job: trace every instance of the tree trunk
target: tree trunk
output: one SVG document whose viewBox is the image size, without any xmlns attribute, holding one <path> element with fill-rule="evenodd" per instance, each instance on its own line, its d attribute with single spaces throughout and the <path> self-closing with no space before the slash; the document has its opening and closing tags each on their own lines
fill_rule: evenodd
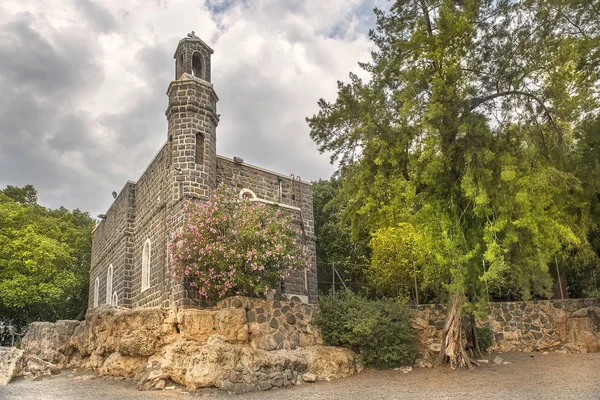
<svg viewBox="0 0 600 400">
<path fill-rule="evenodd" d="M 482 356 L 477 341 L 474 317 L 470 315 L 468 316 L 463 315 L 462 308 L 464 301 L 464 294 L 454 294 L 452 297 L 451 306 L 444 329 L 442 333 L 441 349 L 436 364 L 438 366 L 448 362 L 453 369 L 460 368 L 467 368 L 471 369 L 479 364 L 474 359 Z"/>
</svg>

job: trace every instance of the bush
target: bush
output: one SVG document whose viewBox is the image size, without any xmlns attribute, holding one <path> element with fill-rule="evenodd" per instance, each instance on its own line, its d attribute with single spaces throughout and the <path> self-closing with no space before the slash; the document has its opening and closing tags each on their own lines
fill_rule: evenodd
<svg viewBox="0 0 600 400">
<path fill-rule="evenodd" d="M 379 369 L 392 368 L 412 364 L 417 351 L 415 340 L 416 332 L 411 328 L 410 323 L 412 316 L 410 309 L 404 304 L 396 300 L 386 300 L 370 301 L 349 292 L 326 296 L 320 299 L 320 310 L 313 323 L 320 328 L 326 345 L 346 345 L 350 346 L 359 353 L 365 366 Z"/>
<path fill-rule="evenodd" d="M 198 291 L 200 298 L 213 301 L 232 295 L 243 295 L 254 296 L 277 292 L 281 287 L 281 281 L 288 276 L 292 270 L 300 270 L 307 267 L 307 249 L 302 242 L 302 238 L 290 215 L 278 208 L 239 198 L 235 190 L 221 185 L 213 194 L 207 203 L 189 204 L 186 211 L 186 223 L 169 244 L 170 262 L 172 277 L 179 280 L 184 279 L 191 279 L 191 286 Z"/>
<path fill-rule="evenodd" d="M 479 347 L 482 351 L 486 351 L 486 350 L 494 345 L 494 337 L 493 332 L 490 326 L 484 326 L 482 327 L 476 327 L 475 329 Z"/>
</svg>

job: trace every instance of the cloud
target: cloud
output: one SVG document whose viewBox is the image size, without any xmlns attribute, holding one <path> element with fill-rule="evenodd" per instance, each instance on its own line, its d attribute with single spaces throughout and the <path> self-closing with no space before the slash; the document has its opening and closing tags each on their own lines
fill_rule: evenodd
<svg viewBox="0 0 600 400">
<path fill-rule="evenodd" d="M 105 211 L 112 202 L 111 191 L 120 189 L 128 179 L 136 181 L 166 138 L 167 122 L 164 114 L 168 100 L 165 92 L 174 75 L 173 53 L 179 39 L 192 30 L 215 50 L 212 62 L 212 80 L 220 100 L 217 107 L 222 118 L 217 131 L 217 153 L 227 156 L 241 156 L 247 162 L 310 180 L 329 177 L 334 169 L 326 155 L 320 155 L 310 139 L 304 118 L 317 112 L 316 102 L 320 96 L 334 100 L 337 80 L 345 80 L 349 71 L 359 72 L 357 61 L 368 61 L 372 45 L 365 35 L 374 22 L 371 9 L 382 4 L 384 0 L 296 0 L 283 2 L 276 0 L 209 0 L 205 3 L 192 0 L 123 1 L 119 0 L 66 0 L 49 3 L 30 0 L 5 0 L 0 7 L 0 127 L 0 186 L 34 184 L 44 205 L 54 207 L 63 206 L 91 211 L 93 215 Z"/>
<path fill-rule="evenodd" d="M 83 15 L 89 22 L 91 26 L 96 32 L 108 33 L 117 28 L 117 20 L 110 11 L 101 5 L 89 0 L 77 0 L 75 3 L 76 7 L 81 11 Z"/>
</svg>

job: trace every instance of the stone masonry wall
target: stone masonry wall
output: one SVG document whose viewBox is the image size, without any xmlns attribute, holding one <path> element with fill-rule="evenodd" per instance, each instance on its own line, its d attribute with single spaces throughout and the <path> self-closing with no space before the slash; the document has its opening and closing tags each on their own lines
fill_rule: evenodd
<svg viewBox="0 0 600 400">
<path fill-rule="evenodd" d="M 113 203 L 106 214 L 106 218 L 97 225 L 93 234 L 90 273 L 90 282 L 88 308 L 93 308 L 95 279 L 99 278 L 99 285 L 98 305 L 106 304 L 106 297 L 107 275 L 109 265 L 113 264 L 113 292 L 117 293 L 119 304 L 127 306 L 129 302 L 129 292 L 130 272 L 129 267 L 132 248 L 133 232 L 133 225 L 135 214 L 135 183 L 128 182 Z"/>
<path fill-rule="evenodd" d="M 482 325 L 491 327 L 495 336 L 495 348 L 503 352 L 514 351 L 531 351 L 565 349 L 571 352 L 600 352 L 600 298 L 594 299 L 576 299 L 520 302 L 498 303 L 490 303 L 491 311 L 488 321 L 481 321 Z"/>
<path fill-rule="evenodd" d="M 532 352 L 537 351 L 600 352 L 600 299 L 577 299 L 489 303 L 489 315 L 487 319 L 476 321 L 479 327 L 490 327 L 494 335 L 494 343 L 492 349 L 503 352 L 516 351 Z M 438 304 L 422 305 L 414 308 L 415 316 L 411 325 L 418 331 L 417 338 L 421 348 L 418 363 L 426 366 L 433 361 L 436 352 L 440 352 L 440 342 L 447 315 L 447 306 Z"/>
<path fill-rule="evenodd" d="M 166 228 L 166 204 L 168 200 L 168 146 L 164 145 L 136 184 L 136 204 L 135 225 L 132 250 L 131 283 L 131 303 L 132 307 L 145 306 L 159 306 L 164 299 L 167 291 L 168 278 L 166 252 L 167 245 Z M 142 292 L 141 287 L 142 257 L 144 245 L 148 238 L 151 244 L 150 273 L 150 287 Z"/>
<path fill-rule="evenodd" d="M 311 321 L 316 311 L 316 306 L 302 303 L 298 297 L 292 296 L 290 301 L 272 301 L 263 299 L 236 296 L 224 300 L 218 303 L 217 308 L 222 309 L 236 308 L 245 310 L 248 323 L 248 341 L 253 348 L 265 350 L 292 349 L 322 344 L 322 338 L 319 330 L 311 326 Z"/>
<path fill-rule="evenodd" d="M 317 301 L 316 250 L 314 228 L 313 196 L 311 183 L 293 180 L 289 177 L 269 171 L 244 163 L 237 163 L 232 160 L 222 156 L 217 156 L 217 184 L 223 183 L 238 190 L 249 189 L 256 194 L 257 198 L 271 202 L 301 209 L 301 215 L 295 216 L 298 220 L 302 219 L 302 225 L 305 236 L 305 243 L 309 249 L 310 269 L 307 274 L 308 292 L 305 292 L 304 284 L 305 280 L 304 271 L 294 271 L 290 278 L 286 280 L 286 291 L 291 294 L 307 295 L 311 304 Z"/>
</svg>

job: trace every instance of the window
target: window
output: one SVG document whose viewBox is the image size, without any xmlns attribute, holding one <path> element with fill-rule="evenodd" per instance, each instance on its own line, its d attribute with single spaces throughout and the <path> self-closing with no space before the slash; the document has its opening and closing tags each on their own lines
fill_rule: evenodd
<svg viewBox="0 0 600 400">
<path fill-rule="evenodd" d="M 197 78 L 204 79 L 204 62 L 202 54 L 198 52 L 194 52 L 192 56 L 192 75 Z"/>
<path fill-rule="evenodd" d="M 111 305 L 113 282 L 113 266 L 114 265 L 110 264 L 107 272 L 106 289 L 106 303 L 107 305 Z"/>
<path fill-rule="evenodd" d="M 118 305 L 118 297 L 116 292 L 114 292 L 112 298 L 112 306 L 117 307 Z"/>
<path fill-rule="evenodd" d="M 177 59 L 176 62 L 176 80 L 180 78 L 182 75 L 184 71 L 183 70 L 183 65 L 184 61 L 183 57 L 183 53 L 181 53 Z"/>
<path fill-rule="evenodd" d="M 95 308 L 98 307 L 99 297 L 99 278 L 97 277 L 94 284 L 94 295 L 93 299 L 94 299 L 93 303 L 93 307 Z"/>
<path fill-rule="evenodd" d="M 202 133 L 197 133 L 196 135 L 195 156 L 195 163 L 201 166 L 203 166 L 204 153 L 204 137 Z"/>
<path fill-rule="evenodd" d="M 142 258 L 141 289 L 142 292 L 150 287 L 150 280 L 151 248 L 151 244 L 150 239 L 147 239 L 144 245 L 143 250 Z"/>
<path fill-rule="evenodd" d="M 251 190 L 246 188 L 245 188 L 241 190 L 239 194 L 240 199 L 247 200 L 252 200 L 257 198 L 256 194 Z"/>
</svg>

